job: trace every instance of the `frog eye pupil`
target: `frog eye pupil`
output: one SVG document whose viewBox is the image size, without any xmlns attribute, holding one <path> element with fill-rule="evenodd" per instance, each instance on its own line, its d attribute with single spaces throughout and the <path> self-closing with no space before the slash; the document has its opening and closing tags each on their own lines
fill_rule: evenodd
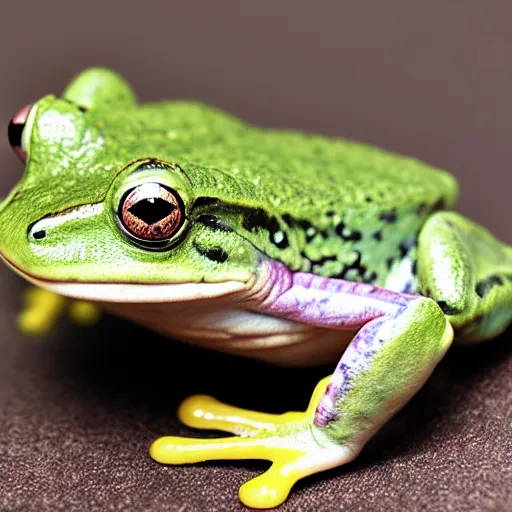
<svg viewBox="0 0 512 512">
<path fill-rule="evenodd" d="M 176 208 L 176 206 L 165 200 L 158 197 L 156 198 L 150 198 L 142 200 L 130 207 L 128 211 L 133 215 L 149 225 L 154 224 L 171 215 Z"/>
<path fill-rule="evenodd" d="M 25 124 L 16 124 L 11 120 L 8 127 L 8 136 L 9 142 L 12 147 L 21 147 L 21 143 L 23 131 Z"/>
<path fill-rule="evenodd" d="M 159 242 L 170 239 L 180 228 L 184 219 L 184 208 L 180 197 L 175 191 L 161 184 L 152 182 L 140 185 L 126 192 L 120 202 L 118 216 L 126 234 L 140 241 Z"/>
<path fill-rule="evenodd" d="M 8 126 L 8 139 L 11 146 L 14 151 L 23 162 L 25 162 L 27 156 L 22 146 L 23 132 L 27 123 L 28 115 L 32 105 L 26 105 L 13 117 Z"/>
</svg>

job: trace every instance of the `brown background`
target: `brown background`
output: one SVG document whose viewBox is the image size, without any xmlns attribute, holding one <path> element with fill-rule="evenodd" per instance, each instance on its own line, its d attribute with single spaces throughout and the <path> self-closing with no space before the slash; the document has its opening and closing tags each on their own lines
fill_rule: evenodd
<svg viewBox="0 0 512 512">
<path fill-rule="evenodd" d="M 143 100 L 182 97 L 204 100 L 258 124 L 290 127 L 359 139 L 418 157 L 452 172 L 461 180 L 461 211 L 491 228 L 501 238 L 512 243 L 510 195 L 512 155 L 512 38 L 510 1 L 399 0 L 377 1 L 154 1 L 31 1 L 3 2 L 0 8 L 0 118 L 4 125 L 21 106 L 49 92 L 59 93 L 73 74 L 90 65 L 110 66 L 128 77 Z M 151 464 L 146 455 L 147 442 L 160 433 L 192 433 L 176 425 L 173 411 L 180 399 L 192 391 L 215 392 L 230 401 L 275 410 L 303 405 L 316 378 L 330 369 L 303 373 L 279 371 L 174 345 L 108 317 L 91 333 L 66 324 L 45 340 L 31 340 L 15 333 L 14 316 L 19 304 L 20 279 L 0 268 L 0 505 L 10 510 L 106 510 L 108 506 L 129 510 L 237 510 L 236 487 L 263 466 L 255 464 L 216 464 L 174 469 Z M 290 501 L 287 510 L 375 510 L 404 509 L 503 510 L 512 507 L 510 441 L 512 370 L 510 334 L 486 346 L 453 351 L 437 370 L 429 384 L 370 446 L 358 463 L 303 483 Z M 1 196 L 7 192 L 23 169 L 0 138 Z M 183 383 L 174 373 L 186 367 L 191 377 Z M 218 371 L 237 380 L 236 392 L 226 379 L 218 379 Z M 275 395 L 268 403 L 265 392 Z"/>
</svg>

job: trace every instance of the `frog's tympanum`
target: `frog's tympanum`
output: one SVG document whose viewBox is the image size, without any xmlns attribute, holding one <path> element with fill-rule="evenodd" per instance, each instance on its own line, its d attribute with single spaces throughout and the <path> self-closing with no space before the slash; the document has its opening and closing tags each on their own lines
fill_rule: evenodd
<svg viewBox="0 0 512 512">
<path fill-rule="evenodd" d="M 77 300 L 76 315 L 88 318 L 87 305 L 96 305 L 179 340 L 275 364 L 308 365 L 339 361 L 331 374 L 318 384 L 306 411 L 275 415 L 237 409 L 205 396 L 194 396 L 184 401 L 177 414 L 188 426 L 232 432 L 233 436 L 214 439 L 163 437 L 154 441 L 149 453 L 163 464 L 181 464 L 216 459 L 266 459 L 273 463 L 268 471 L 241 486 L 238 496 L 248 507 L 269 508 L 284 502 L 296 480 L 355 460 L 369 438 L 419 390 L 455 339 L 467 342 L 487 340 L 503 332 L 512 320 L 512 248 L 494 238 L 488 231 L 452 210 L 459 190 L 451 175 L 418 161 L 350 141 L 283 130 L 264 130 L 203 104 L 181 101 L 138 104 L 129 85 L 113 71 L 94 67 L 76 76 L 60 97 L 48 95 L 21 110 L 9 124 L 10 145 L 25 163 L 24 176 L 0 206 L 0 253 L 7 264 L 46 294 L 38 303 L 47 308 L 38 318 L 44 322 L 66 297 Z"/>
</svg>

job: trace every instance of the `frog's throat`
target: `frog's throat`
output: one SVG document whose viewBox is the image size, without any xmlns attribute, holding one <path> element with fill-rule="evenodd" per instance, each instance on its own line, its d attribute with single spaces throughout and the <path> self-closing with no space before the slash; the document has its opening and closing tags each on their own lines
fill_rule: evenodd
<svg viewBox="0 0 512 512">
<path fill-rule="evenodd" d="M 251 276 L 246 282 L 238 281 L 183 283 L 155 283 L 151 284 L 129 283 L 110 283 L 76 282 L 55 281 L 40 279 L 21 270 L 4 256 L 0 254 L 0 258 L 19 275 L 36 286 L 55 293 L 74 299 L 96 302 L 131 303 L 152 303 L 181 302 L 199 300 L 205 300 L 233 295 L 242 292 L 248 292 L 254 286 L 255 276 Z"/>
<path fill-rule="evenodd" d="M 36 279 L 31 279 L 24 277 L 37 286 L 61 295 L 80 300 L 99 302 L 126 303 L 155 303 L 180 302 L 211 299 L 226 296 L 245 291 L 249 287 L 246 283 L 234 281 L 215 283 L 183 283 L 159 284 L 109 283 L 73 283 L 41 281 Z"/>
</svg>

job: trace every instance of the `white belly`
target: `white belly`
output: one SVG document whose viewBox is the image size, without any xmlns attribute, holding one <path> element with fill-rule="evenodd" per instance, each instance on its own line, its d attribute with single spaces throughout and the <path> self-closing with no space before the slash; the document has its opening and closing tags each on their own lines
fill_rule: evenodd
<svg viewBox="0 0 512 512">
<path fill-rule="evenodd" d="M 311 366 L 337 361 L 354 335 L 355 331 L 328 330 L 240 309 L 228 300 L 205 300 L 192 303 L 114 303 L 102 304 L 103 308 L 167 336 L 206 348 L 261 360 L 271 363 L 289 366 Z"/>
</svg>

